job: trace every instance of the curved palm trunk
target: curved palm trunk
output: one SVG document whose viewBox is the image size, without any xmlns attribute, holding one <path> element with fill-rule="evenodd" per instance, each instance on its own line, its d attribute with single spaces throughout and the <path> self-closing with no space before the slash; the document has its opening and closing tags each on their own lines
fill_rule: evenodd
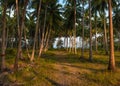
<svg viewBox="0 0 120 86">
<path fill-rule="evenodd" d="M 39 53 L 38 57 L 40 57 L 42 53 L 44 46 L 45 33 L 46 22 L 47 12 L 47 6 L 46 4 L 45 13 L 44 24 L 42 34 L 42 38 L 40 46 Z"/>
<path fill-rule="evenodd" d="M 35 48 L 37 37 L 39 24 L 40 13 L 41 5 L 41 0 L 39 0 L 39 5 L 37 17 L 36 27 L 35 31 L 34 42 L 33 46 L 32 53 L 30 60 L 31 61 L 33 61 L 34 60 Z"/>
<path fill-rule="evenodd" d="M 46 52 L 48 50 L 48 46 L 50 38 L 51 32 L 51 27 L 48 34 L 48 37 L 46 41 L 45 50 Z"/>
<path fill-rule="evenodd" d="M 6 44 L 6 16 L 7 4 L 7 0 L 4 5 L 3 16 L 3 22 L 2 35 L 2 47 L 1 60 L 2 58 L 1 63 L 1 70 L 2 72 L 5 68 L 5 58 Z"/>
<path fill-rule="evenodd" d="M 45 33 L 44 42 L 43 47 L 44 51 L 43 49 L 44 52 L 45 48 L 48 36 L 49 32 L 49 28 L 47 26 Z"/>
<path fill-rule="evenodd" d="M 91 0 L 89 0 L 89 22 L 90 34 L 90 39 L 89 43 L 90 47 L 89 52 L 89 59 L 91 62 L 93 58 L 92 57 L 92 30 L 91 17 Z"/>
<path fill-rule="evenodd" d="M 109 32 L 110 40 L 110 55 L 109 59 L 108 70 L 115 70 L 115 64 L 114 51 L 114 46 L 113 33 L 113 29 L 112 16 L 112 11 L 111 0 L 108 0 L 109 12 L 109 24 L 110 34 Z"/>
</svg>

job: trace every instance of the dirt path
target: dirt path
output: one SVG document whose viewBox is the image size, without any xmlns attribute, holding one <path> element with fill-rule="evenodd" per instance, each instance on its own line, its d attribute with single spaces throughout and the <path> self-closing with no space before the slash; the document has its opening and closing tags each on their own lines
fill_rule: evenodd
<svg viewBox="0 0 120 86">
<path fill-rule="evenodd" d="M 78 65 L 78 67 L 76 66 L 75 65 L 75 64 L 67 62 L 67 60 L 65 63 L 65 59 L 64 59 L 63 63 L 61 60 L 59 63 L 59 61 L 56 63 L 52 64 L 53 68 L 54 69 L 50 72 L 53 72 L 49 74 L 52 74 L 50 75 L 50 79 L 49 79 L 53 85 L 60 86 L 82 86 L 86 86 L 86 84 L 84 85 L 83 82 L 85 83 L 86 82 L 87 84 L 87 82 L 84 75 L 85 73 L 89 73 L 90 71 L 86 69 L 80 69 Z M 67 57 L 67 53 L 61 51 L 59 52 L 54 52 L 54 57 L 59 58 L 70 58 L 68 57 Z"/>
</svg>

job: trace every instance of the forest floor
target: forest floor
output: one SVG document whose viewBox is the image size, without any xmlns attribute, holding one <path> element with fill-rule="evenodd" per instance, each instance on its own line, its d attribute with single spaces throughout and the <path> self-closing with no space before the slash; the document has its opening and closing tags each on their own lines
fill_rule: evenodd
<svg viewBox="0 0 120 86">
<path fill-rule="evenodd" d="M 76 55 L 65 52 L 67 51 L 61 50 L 51 50 L 43 54 L 41 58 L 36 58 L 34 62 L 32 63 L 30 63 L 27 59 L 22 61 L 19 61 L 19 71 L 14 73 L 12 72 L 5 72 L 0 74 L 0 86 L 120 86 L 120 56 L 119 52 L 115 52 L 117 70 L 115 72 L 111 72 L 107 70 L 108 62 L 108 56 L 104 54 L 104 52 L 103 51 L 96 53 L 94 51 L 93 56 L 93 61 L 91 62 L 88 61 L 88 58 L 89 54 L 86 50 L 84 59 L 80 59 L 80 54 Z M 7 60 L 7 66 L 12 69 L 12 65 L 14 61 L 13 56 L 8 55 Z"/>
</svg>

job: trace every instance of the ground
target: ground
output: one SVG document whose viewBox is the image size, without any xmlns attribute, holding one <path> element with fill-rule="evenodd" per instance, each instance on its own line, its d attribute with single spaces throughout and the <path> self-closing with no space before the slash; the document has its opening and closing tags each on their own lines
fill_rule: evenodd
<svg viewBox="0 0 120 86">
<path fill-rule="evenodd" d="M 36 58 L 34 62 L 32 63 L 26 60 L 24 61 L 20 61 L 19 64 L 19 71 L 15 73 L 11 72 L 5 72 L 0 75 L 0 79 L 1 85 L 8 86 L 120 86 L 120 70 L 119 66 L 120 60 L 120 56 L 119 52 L 117 52 L 115 53 L 116 61 L 116 67 L 117 65 L 116 71 L 113 72 L 107 71 L 108 61 L 108 56 L 103 53 L 105 52 L 101 52 L 103 51 L 96 53 L 94 51 L 93 55 L 93 59 L 95 59 L 91 62 L 88 61 L 88 55 L 89 55 L 87 51 L 85 51 L 85 57 L 84 59 L 80 59 L 80 54 L 76 55 L 68 53 L 64 50 L 51 50 L 43 54 L 41 58 Z M 9 59 L 7 60 L 8 64 L 7 64 L 10 68 L 12 64 L 12 60 Z"/>
</svg>

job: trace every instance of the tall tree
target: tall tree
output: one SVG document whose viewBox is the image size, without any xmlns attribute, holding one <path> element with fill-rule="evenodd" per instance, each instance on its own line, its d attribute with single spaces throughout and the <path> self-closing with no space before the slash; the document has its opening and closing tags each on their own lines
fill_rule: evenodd
<svg viewBox="0 0 120 86">
<path fill-rule="evenodd" d="M 45 33 L 46 23 L 47 11 L 48 5 L 46 5 L 45 8 L 45 12 L 44 23 L 42 31 L 41 43 L 40 46 L 39 53 L 38 57 L 40 57 L 42 53 L 44 46 L 44 38 L 45 40 L 44 36 L 45 38 Z"/>
<path fill-rule="evenodd" d="M 115 70 L 115 63 L 114 50 L 114 46 L 113 33 L 113 29 L 112 16 L 112 7 L 111 3 L 112 5 L 111 0 L 108 0 L 108 4 L 109 12 L 109 26 L 110 34 L 109 32 L 110 40 L 110 55 L 109 59 L 108 70 Z"/>
<path fill-rule="evenodd" d="M 103 38 L 104 36 L 104 41 L 105 53 L 108 54 L 108 47 L 107 36 L 106 23 L 106 17 L 105 12 L 107 8 L 107 0 L 101 0 L 95 1 L 97 0 L 92 0 L 92 8 L 95 12 L 99 12 L 101 19 L 102 24 L 103 22 L 104 33 Z"/>
<path fill-rule="evenodd" d="M 89 47 L 90 45 L 89 50 L 89 59 L 91 62 L 93 58 L 92 55 L 92 28 L 91 15 L 91 0 L 89 0 L 89 24 L 90 36 Z"/>
<path fill-rule="evenodd" d="M 64 25 L 67 30 L 67 31 L 73 40 L 72 39 L 72 43 L 70 47 L 72 47 L 72 49 L 71 49 L 74 54 L 78 53 L 77 52 L 76 47 L 76 34 L 77 36 L 76 32 L 77 30 L 75 29 L 77 29 L 76 25 L 78 25 L 80 20 L 79 21 L 80 17 L 80 11 L 81 13 L 80 9 L 81 11 L 79 4 L 80 6 L 79 1 L 81 0 L 66 0 L 65 8 L 64 17 L 65 20 Z"/>
<path fill-rule="evenodd" d="M 5 58 L 6 44 L 6 16 L 7 4 L 7 0 L 5 1 L 3 1 L 3 16 L 2 14 L 3 18 L 3 22 L 2 33 L 2 47 L 1 60 L 2 58 L 1 63 L 1 70 L 2 72 L 5 68 Z"/>
<path fill-rule="evenodd" d="M 97 18 L 98 17 L 97 14 L 99 7 L 97 4 L 97 1 L 92 0 L 91 5 L 92 3 L 92 5 L 91 9 L 93 14 L 94 20 L 95 24 L 94 22 L 95 34 L 95 51 L 97 52 L 98 51 L 97 38 L 97 21 L 98 23 Z"/>
<path fill-rule="evenodd" d="M 43 51 L 43 50 L 47 50 L 49 40 L 51 36 L 51 32 L 55 31 L 57 34 L 58 29 L 59 31 L 61 27 L 61 24 L 62 18 L 60 14 L 61 14 L 60 9 L 61 5 L 57 3 L 57 0 L 54 0 L 54 3 L 53 1 L 51 2 L 52 1 L 47 2 L 49 1 L 43 3 L 45 3 L 45 9 L 43 17 L 44 16 L 43 22 L 44 21 L 42 25 L 41 23 L 41 27 L 43 24 L 43 29 L 41 31 L 41 42 L 40 46 L 39 55 L 38 57 L 40 57 Z"/>
<path fill-rule="evenodd" d="M 120 26 L 120 8 L 119 10 L 120 5 L 120 1 L 118 2 L 116 3 L 118 3 L 113 10 L 113 14 L 114 12 L 113 16 L 113 20 L 114 32 L 116 36 L 117 38 L 118 36 L 119 42 L 117 44 L 117 50 L 120 50 L 120 28 L 119 30 Z"/>
<path fill-rule="evenodd" d="M 82 16 L 83 17 L 82 20 L 82 47 L 81 54 L 81 58 L 85 57 L 84 56 L 84 2 L 86 1 L 82 0 L 82 6 L 83 10 L 81 11 L 83 11 Z"/>
<path fill-rule="evenodd" d="M 27 4 L 28 4 L 28 0 L 25 0 L 24 3 L 22 13 L 22 18 L 20 23 L 20 17 L 19 6 L 19 2 L 20 1 L 16 0 L 16 8 L 17 22 L 18 36 L 18 44 L 17 55 L 15 59 L 14 68 L 15 71 L 19 70 L 18 69 L 18 59 L 21 58 L 22 58 L 22 50 L 21 46 L 22 40 L 22 34 L 24 26 L 25 17 Z"/>
<path fill-rule="evenodd" d="M 30 60 L 31 61 L 33 61 L 34 60 L 35 48 L 36 43 L 37 39 L 38 30 L 40 17 L 41 4 L 41 1 L 43 0 L 39 0 L 39 3 L 37 15 L 36 27 L 35 31 L 34 42 L 33 46 L 32 53 Z"/>
<path fill-rule="evenodd" d="M 76 54 L 77 53 L 76 46 L 76 0 L 74 0 L 74 53 Z"/>
</svg>

